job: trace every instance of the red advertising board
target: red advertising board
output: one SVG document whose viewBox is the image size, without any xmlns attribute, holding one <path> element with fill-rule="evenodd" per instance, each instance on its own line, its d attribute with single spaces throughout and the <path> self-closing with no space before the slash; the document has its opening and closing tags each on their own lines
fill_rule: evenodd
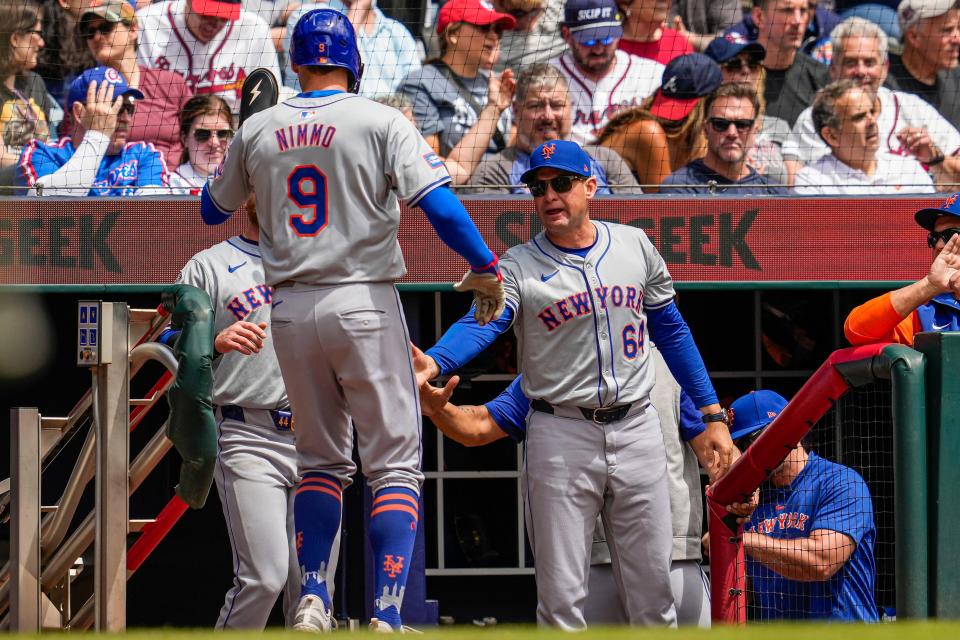
<svg viewBox="0 0 960 640">
<path fill-rule="evenodd" d="M 738 199 L 709 197 L 686 199 L 644 197 L 636 199 L 597 199 L 590 205 L 592 218 L 634 225 L 645 230 L 663 255 L 678 282 L 899 281 L 916 279 L 930 264 L 923 231 L 913 222 L 913 212 L 924 206 L 935 206 L 939 200 L 854 198 Z M 72 200 L 0 198 L 0 284 L 60 285 L 65 284 L 165 284 L 173 281 L 184 263 L 196 252 L 241 231 L 243 218 L 239 214 L 223 225 L 211 227 L 201 222 L 196 199 L 82 199 Z M 462 260 L 440 242 L 420 210 L 404 210 L 399 237 L 409 272 L 402 282 L 417 283 L 451 282 L 458 279 L 466 267 Z M 484 237 L 498 254 L 540 230 L 530 199 L 477 199 L 464 201 Z"/>
</svg>

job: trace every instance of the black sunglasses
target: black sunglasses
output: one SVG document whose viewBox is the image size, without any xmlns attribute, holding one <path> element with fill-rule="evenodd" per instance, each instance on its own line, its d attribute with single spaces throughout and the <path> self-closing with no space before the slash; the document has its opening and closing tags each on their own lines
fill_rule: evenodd
<svg viewBox="0 0 960 640">
<path fill-rule="evenodd" d="M 743 453 L 763 432 L 763 428 L 760 429 L 741 437 L 733 441 L 734 445 Z"/>
<path fill-rule="evenodd" d="M 475 29 L 481 32 L 486 33 L 493 31 L 499 36 L 502 36 L 504 29 L 503 27 L 496 23 L 492 23 L 484 25 L 479 25 L 470 23 Z"/>
<path fill-rule="evenodd" d="M 733 73 L 737 72 L 743 69 L 756 70 L 762 65 L 759 61 L 751 59 L 749 60 L 745 60 L 741 58 L 734 58 L 724 62 L 721 66 L 727 71 Z"/>
<path fill-rule="evenodd" d="M 518 21 L 528 16 L 531 16 L 535 14 L 539 14 L 543 12 L 543 8 L 533 8 L 535 9 L 525 10 L 527 11 L 521 10 L 508 11 L 507 13 Z"/>
<path fill-rule="evenodd" d="M 930 248 L 935 248 L 939 240 L 942 240 L 945 244 L 949 242 L 952 237 L 960 233 L 960 228 L 948 228 L 941 231 L 930 231 L 927 238 L 927 243 Z"/>
<path fill-rule="evenodd" d="M 215 133 L 219 141 L 229 141 L 234 135 L 234 131 L 230 129 L 222 129 L 214 131 L 207 129 L 197 128 L 192 135 L 197 142 L 202 143 L 209 141 L 212 135 Z"/>
<path fill-rule="evenodd" d="M 125 113 L 132 116 L 135 112 L 135 103 L 131 100 L 125 100 L 122 104 L 118 112 L 118 115 Z"/>
<path fill-rule="evenodd" d="M 755 120 L 749 119 L 728 119 L 716 117 L 710 117 L 708 121 L 716 133 L 723 133 L 727 131 L 732 123 L 740 134 L 748 131 L 754 126 Z"/>
<path fill-rule="evenodd" d="M 97 33 L 104 36 L 108 35 L 114 31 L 118 23 L 115 22 L 103 21 L 97 27 L 93 27 L 88 23 L 82 23 L 80 27 L 80 34 L 84 40 L 91 40 Z"/>
<path fill-rule="evenodd" d="M 560 175 L 548 180 L 538 180 L 525 183 L 529 189 L 531 194 L 535 197 L 541 197 L 545 195 L 548 183 L 557 194 L 570 192 L 575 182 L 587 180 L 585 177 L 572 175 Z"/>
</svg>

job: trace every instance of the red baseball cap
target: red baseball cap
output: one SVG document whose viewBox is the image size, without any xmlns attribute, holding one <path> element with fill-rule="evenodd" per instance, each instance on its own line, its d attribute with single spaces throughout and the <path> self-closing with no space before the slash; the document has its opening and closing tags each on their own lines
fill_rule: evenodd
<svg viewBox="0 0 960 640">
<path fill-rule="evenodd" d="M 508 14 L 497 12 L 489 0 L 450 0 L 439 9 L 437 21 L 437 33 L 441 34 L 449 24 L 460 22 L 465 22 L 480 26 L 496 23 L 505 30 L 513 30 L 517 24 L 515 18 Z"/>
<path fill-rule="evenodd" d="M 241 4 L 242 0 L 191 0 L 191 7 L 194 12 L 201 15 L 235 21 L 239 19 L 242 8 Z"/>
</svg>

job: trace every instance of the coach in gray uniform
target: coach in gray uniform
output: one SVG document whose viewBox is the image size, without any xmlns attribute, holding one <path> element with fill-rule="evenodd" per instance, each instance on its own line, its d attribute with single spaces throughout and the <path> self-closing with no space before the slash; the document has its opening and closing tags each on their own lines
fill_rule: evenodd
<svg viewBox="0 0 960 640">
<path fill-rule="evenodd" d="M 723 413 L 687 325 L 675 306 L 672 281 L 663 259 L 641 229 L 590 220 L 587 206 L 598 188 L 587 156 L 576 143 L 554 139 L 537 147 L 522 181 L 529 186 L 544 231 L 525 244 L 510 248 L 501 261 L 508 307 L 500 319 L 482 328 L 469 317 L 460 320 L 428 353 L 433 360 L 417 368 L 420 381 L 459 368 L 513 324 L 517 337 L 523 391 L 533 410 L 527 420 L 525 482 L 528 532 L 535 555 L 539 623 L 570 629 L 583 628 L 591 543 L 596 517 L 602 515 L 620 594 L 630 624 L 676 625 L 676 615 L 670 581 L 671 533 L 665 452 L 657 415 L 649 403 L 655 375 L 649 362 L 649 337 L 656 342 L 674 375 L 703 414 L 710 451 L 720 456 L 721 469 L 729 466 L 734 450 Z"/>
<path fill-rule="evenodd" d="M 252 200 L 247 207 L 249 219 L 242 235 L 232 237 L 193 256 L 183 268 L 177 282 L 206 290 L 214 307 L 215 347 L 213 401 L 217 408 L 218 454 L 215 479 L 227 526 L 232 552 L 234 579 L 217 621 L 216 629 L 264 629 L 279 594 L 283 591 L 285 616 L 289 627 L 299 598 L 300 570 L 294 545 L 294 491 L 299 480 L 292 417 L 277 358 L 270 339 L 270 311 L 273 291 L 264 282 L 255 209 Z M 336 556 L 330 563 L 326 581 L 332 594 Z M 174 334 L 165 332 L 160 339 L 168 343 Z"/>
</svg>

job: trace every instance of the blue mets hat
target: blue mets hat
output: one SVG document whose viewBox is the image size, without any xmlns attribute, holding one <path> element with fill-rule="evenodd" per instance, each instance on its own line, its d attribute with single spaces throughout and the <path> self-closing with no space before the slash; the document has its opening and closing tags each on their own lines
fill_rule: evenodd
<svg viewBox="0 0 960 640">
<path fill-rule="evenodd" d="M 69 88 L 68 95 L 65 105 L 66 111 L 70 112 L 74 103 L 78 102 L 85 103 L 89 85 L 96 82 L 98 88 L 102 82 L 106 81 L 114 85 L 114 99 L 118 96 L 131 96 L 137 99 L 144 99 L 144 94 L 137 89 L 129 86 L 123 75 L 113 68 L 104 66 L 98 66 L 85 71 L 72 82 Z"/>
<path fill-rule="evenodd" d="M 736 440 L 765 428 L 787 406 L 787 400 L 775 392 L 767 390 L 758 390 L 740 397 L 731 404 L 730 411 L 730 419 L 731 439 Z"/>
<path fill-rule="evenodd" d="M 532 179 L 537 170 L 544 168 L 550 168 L 569 173 L 586 177 L 591 177 L 590 166 L 591 162 L 590 158 L 576 142 L 561 140 L 550 140 L 540 145 L 531 153 L 530 168 L 522 174 L 521 181 L 525 183 Z"/>
<path fill-rule="evenodd" d="M 940 216 L 945 215 L 960 217 L 960 193 L 955 193 L 943 201 L 940 207 L 932 208 L 925 208 L 920 210 L 915 213 L 915 221 L 922 227 L 930 231 L 934 229 L 936 221 Z"/>
</svg>

